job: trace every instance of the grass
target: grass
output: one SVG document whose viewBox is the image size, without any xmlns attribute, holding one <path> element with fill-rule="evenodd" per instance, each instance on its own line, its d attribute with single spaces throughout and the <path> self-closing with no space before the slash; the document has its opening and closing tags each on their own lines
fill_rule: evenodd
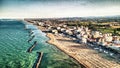
<svg viewBox="0 0 120 68">
<path fill-rule="evenodd" d="M 97 30 L 103 33 L 114 33 L 114 29 L 110 28 L 97 28 Z"/>
</svg>

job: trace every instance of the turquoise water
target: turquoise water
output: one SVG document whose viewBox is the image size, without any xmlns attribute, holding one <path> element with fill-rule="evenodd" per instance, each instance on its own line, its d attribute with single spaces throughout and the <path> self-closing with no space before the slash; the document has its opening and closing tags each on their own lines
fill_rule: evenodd
<svg viewBox="0 0 120 68">
<path fill-rule="evenodd" d="M 36 60 L 36 59 L 38 55 L 36 52 L 40 52 L 40 51 L 44 53 L 42 61 L 39 68 L 81 68 L 81 65 L 80 65 L 74 60 L 68 56 L 52 45 L 51 45 L 45 42 L 48 40 L 50 40 L 46 37 L 45 33 L 43 33 L 34 26 L 32 25 L 30 25 L 29 29 L 33 29 L 32 30 L 34 33 L 30 36 L 29 30 L 25 30 L 24 26 L 26 25 L 21 21 L 13 21 L 1 20 L 0 23 L 0 68 L 32 68 L 33 65 Z M 32 53 L 30 53 L 26 52 L 28 48 L 32 45 L 34 41 L 38 41 L 38 42 L 37 46 L 33 49 Z M 29 43 L 27 42 L 34 34 L 35 36 L 31 42 Z"/>
</svg>

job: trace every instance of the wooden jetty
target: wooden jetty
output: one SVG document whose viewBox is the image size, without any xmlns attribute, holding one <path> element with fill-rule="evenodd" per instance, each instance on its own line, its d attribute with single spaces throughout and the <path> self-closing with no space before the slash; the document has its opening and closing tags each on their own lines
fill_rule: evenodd
<svg viewBox="0 0 120 68">
<path fill-rule="evenodd" d="M 37 41 L 35 41 L 33 45 L 26 51 L 28 52 L 32 52 L 33 48 L 37 45 Z"/>
<path fill-rule="evenodd" d="M 43 52 L 37 52 L 38 54 L 38 56 L 32 68 L 39 68 L 39 66 L 41 62 L 43 54 Z"/>
</svg>

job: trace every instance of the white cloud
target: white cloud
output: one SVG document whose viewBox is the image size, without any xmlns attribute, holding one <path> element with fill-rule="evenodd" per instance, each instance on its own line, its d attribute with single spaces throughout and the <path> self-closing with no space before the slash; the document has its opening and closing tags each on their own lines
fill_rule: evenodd
<svg viewBox="0 0 120 68">
<path fill-rule="evenodd" d="M 82 5 L 81 6 L 79 5 L 80 6 L 72 5 L 63 5 L 51 6 L 47 6 L 41 5 L 43 6 L 39 5 L 32 5 L 30 6 L 19 7 L 15 8 L 16 7 L 10 8 L 6 8 L 4 11 L 0 12 L 0 18 L 32 18 L 36 17 L 35 18 L 37 17 L 42 18 L 42 17 L 46 18 L 55 17 L 76 17 L 91 16 L 99 16 L 114 15 L 120 15 L 120 7 L 118 6 L 112 6 L 97 8 L 93 7 L 92 9 L 91 5 L 89 8 L 88 6 L 86 7 Z"/>
</svg>

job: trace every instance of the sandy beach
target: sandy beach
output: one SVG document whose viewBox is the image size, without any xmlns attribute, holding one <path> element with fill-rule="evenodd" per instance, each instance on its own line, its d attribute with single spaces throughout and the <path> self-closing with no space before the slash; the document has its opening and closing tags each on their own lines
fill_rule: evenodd
<svg viewBox="0 0 120 68">
<path fill-rule="evenodd" d="M 75 43 L 72 39 L 58 35 L 55 35 L 51 33 L 46 33 L 47 37 L 48 37 L 51 39 L 48 41 L 47 42 L 55 46 L 59 49 L 66 53 L 68 55 L 76 60 L 81 64 L 84 65 L 85 68 L 120 68 L 120 64 L 116 63 L 115 61 L 111 61 L 107 59 L 101 57 L 103 56 L 100 55 L 94 50 L 88 47 L 87 45 L 83 44 Z M 38 27 L 41 31 L 45 31 L 46 29 L 46 28 L 39 26 Z"/>
<path fill-rule="evenodd" d="M 80 64 L 82 64 L 87 68 L 119 68 L 120 66 L 120 64 L 118 64 L 113 61 L 108 61 L 110 60 L 105 59 L 100 56 L 93 50 L 87 47 L 86 45 L 82 44 L 75 43 L 69 38 L 60 36 L 56 36 L 50 33 L 47 33 L 47 36 L 51 39 L 47 42 L 56 46 L 60 49 L 66 53 L 70 56 L 77 60 Z"/>
</svg>

